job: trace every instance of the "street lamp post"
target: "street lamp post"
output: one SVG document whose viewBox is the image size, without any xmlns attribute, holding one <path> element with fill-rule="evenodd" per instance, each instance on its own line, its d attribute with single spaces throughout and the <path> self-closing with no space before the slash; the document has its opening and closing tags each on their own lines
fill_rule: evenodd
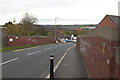
<svg viewBox="0 0 120 80">
<path fill-rule="evenodd" d="M 56 22 L 57 18 L 55 18 L 55 43 L 56 41 Z"/>
</svg>

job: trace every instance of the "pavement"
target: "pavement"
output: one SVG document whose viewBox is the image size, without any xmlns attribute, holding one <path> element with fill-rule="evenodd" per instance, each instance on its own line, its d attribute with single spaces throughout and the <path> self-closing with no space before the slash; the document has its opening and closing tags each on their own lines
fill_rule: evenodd
<svg viewBox="0 0 120 80">
<path fill-rule="evenodd" d="M 67 53 L 63 60 L 61 62 L 58 68 L 55 72 L 54 74 L 55 78 L 70 78 L 68 79 L 73 78 L 75 79 L 76 78 L 88 78 L 88 76 L 87 72 L 85 68 L 85 66 L 83 62 L 82 58 L 80 54 L 76 49 L 76 46 L 73 46 Z"/>
</svg>

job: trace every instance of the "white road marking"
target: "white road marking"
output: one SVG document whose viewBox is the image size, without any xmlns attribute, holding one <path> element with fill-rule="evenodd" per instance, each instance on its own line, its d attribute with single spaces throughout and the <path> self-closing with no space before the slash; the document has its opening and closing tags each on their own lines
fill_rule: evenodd
<svg viewBox="0 0 120 80">
<path fill-rule="evenodd" d="M 6 61 L 7 62 L 0 63 L 0 66 L 6 64 L 17 60 L 19 58 L 14 58 L 14 59 Z"/>
<path fill-rule="evenodd" d="M 47 50 L 49 49 L 45 49 L 43 50 Z"/>
<path fill-rule="evenodd" d="M 52 48 L 47 48 L 50 49 Z"/>
<path fill-rule="evenodd" d="M 27 54 L 28 55 L 32 55 L 38 52 L 35 52 Z"/>
<path fill-rule="evenodd" d="M 62 61 L 70 49 L 74 46 L 76 45 L 74 45 L 72 46 L 66 50 L 66 51 L 59 61 L 54 68 L 54 72 L 55 72 Z M 46 78 L 49 78 L 50 77 L 50 73 L 49 73 Z"/>
<path fill-rule="evenodd" d="M 37 52 L 41 52 L 43 51 L 39 51 Z"/>
<path fill-rule="evenodd" d="M 55 45 L 54 47 L 56 47 Z"/>
</svg>

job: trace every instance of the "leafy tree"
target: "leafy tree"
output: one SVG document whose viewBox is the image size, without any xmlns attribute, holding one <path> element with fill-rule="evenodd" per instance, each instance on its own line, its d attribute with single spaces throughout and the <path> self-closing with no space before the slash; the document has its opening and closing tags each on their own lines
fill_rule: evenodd
<svg viewBox="0 0 120 80">
<path fill-rule="evenodd" d="M 38 35 L 47 36 L 48 32 L 46 28 L 42 26 L 41 27 L 37 27 L 34 31 L 35 34 Z"/>
<path fill-rule="evenodd" d="M 24 36 L 22 35 L 27 36 L 32 36 L 36 35 L 41 36 L 53 36 L 54 30 L 55 29 L 50 30 L 50 33 L 49 30 L 48 30 L 44 27 L 43 26 L 39 27 L 38 27 L 33 24 L 37 22 L 37 18 L 30 14 L 27 13 L 26 12 L 21 20 L 21 23 L 19 24 L 15 24 L 16 20 L 14 18 L 13 20 L 14 24 L 11 23 L 13 22 L 9 22 L 4 25 L 8 26 L 7 30 L 6 31 L 7 35 L 15 35 Z"/>
<path fill-rule="evenodd" d="M 52 33 L 50 32 L 49 31 L 47 35 L 49 36 L 52 36 Z"/>
<path fill-rule="evenodd" d="M 13 18 L 13 22 L 15 25 L 16 20 L 17 19 Z"/>
<path fill-rule="evenodd" d="M 21 27 L 18 27 L 18 25 L 8 25 L 7 30 L 6 31 L 7 35 L 22 35 L 21 31 L 22 31 Z"/>
<path fill-rule="evenodd" d="M 13 24 L 10 20 L 9 22 L 4 24 L 3 26 L 6 27 L 8 27 L 8 25 L 13 25 Z"/>
<path fill-rule="evenodd" d="M 47 36 L 48 32 L 47 32 L 46 28 L 42 27 L 41 28 L 40 32 L 43 36 Z"/>
</svg>

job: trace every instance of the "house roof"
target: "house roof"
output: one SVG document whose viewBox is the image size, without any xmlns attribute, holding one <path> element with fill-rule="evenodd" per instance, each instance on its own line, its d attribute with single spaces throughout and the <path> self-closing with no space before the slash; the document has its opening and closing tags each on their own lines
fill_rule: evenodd
<svg viewBox="0 0 120 80">
<path fill-rule="evenodd" d="M 118 26 L 118 18 L 120 18 L 120 16 L 108 15 L 107 15 L 116 26 Z"/>
</svg>

